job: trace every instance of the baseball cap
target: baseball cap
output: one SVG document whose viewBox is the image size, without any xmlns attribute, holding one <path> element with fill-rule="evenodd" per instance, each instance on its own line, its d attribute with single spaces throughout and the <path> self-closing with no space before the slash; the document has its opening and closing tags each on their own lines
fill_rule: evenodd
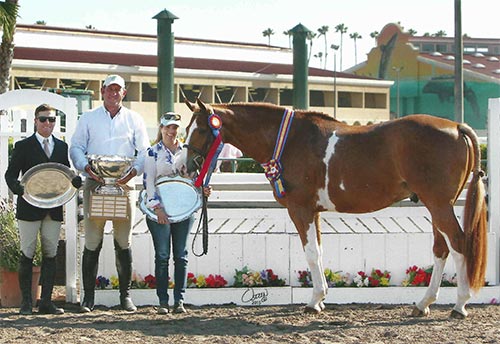
<svg viewBox="0 0 500 344">
<path fill-rule="evenodd" d="M 164 114 L 161 116 L 160 121 L 161 126 L 168 126 L 173 124 L 179 126 L 180 128 L 181 122 L 181 117 L 179 114 L 172 112 L 168 112 Z"/>
<path fill-rule="evenodd" d="M 105 80 L 103 86 L 106 87 L 110 85 L 115 84 L 119 85 L 121 88 L 125 88 L 125 82 L 123 78 L 121 76 L 117 75 L 108 75 Z"/>
</svg>

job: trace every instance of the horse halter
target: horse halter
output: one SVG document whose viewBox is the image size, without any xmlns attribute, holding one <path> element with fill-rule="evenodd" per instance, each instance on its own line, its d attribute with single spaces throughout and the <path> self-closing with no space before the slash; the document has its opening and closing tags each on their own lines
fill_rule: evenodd
<svg viewBox="0 0 500 344">
<path fill-rule="evenodd" d="M 201 162 L 198 161 L 200 156 L 202 160 L 202 165 L 200 172 L 195 182 L 195 187 L 206 186 L 209 184 L 212 172 L 215 168 L 217 160 L 223 146 L 222 138 L 220 132 L 222 125 L 222 121 L 220 117 L 212 111 L 208 118 L 208 126 L 210 127 L 213 137 L 215 138 L 207 152 L 203 152 L 202 150 L 187 144 L 183 145 L 197 154 L 193 159 L 194 163 L 199 166 Z M 208 136 L 203 147 L 208 146 Z M 203 181 L 204 177 L 206 181 Z"/>
</svg>

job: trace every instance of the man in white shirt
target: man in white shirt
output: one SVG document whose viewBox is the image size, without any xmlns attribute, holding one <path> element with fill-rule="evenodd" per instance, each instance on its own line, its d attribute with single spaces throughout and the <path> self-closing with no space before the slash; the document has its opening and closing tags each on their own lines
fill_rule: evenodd
<svg viewBox="0 0 500 344">
<path fill-rule="evenodd" d="M 114 155 L 131 158 L 137 155 L 132 168 L 128 174 L 116 182 L 126 188 L 126 184 L 134 177 L 143 173 L 145 152 L 149 145 L 149 139 L 143 118 L 137 113 L 126 108 L 121 103 L 127 92 L 124 80 L 120 75 L 109 75 L 105 80 L 101 89 L 103 100 L 103 105 L 91 111 L 84 113 L 78 122 L 76 130 L 71 140 L 70 157 L 75 167 L 87 176 L 84 186 L 84 211 L 85 245 L 82 262 L 82 272 L 84 292 L 84 296 L 81 306 L 80 312 L 91 312 L 94 307 L 95 280 L 97 275 L 99 254 L 101 249 L 106 220 L 94 219 L 89 218 L 90 192 L 103 183 L 103 179 L 96 175 L 89 164 L 87 156 L 95 154 L 100 155 Z M 135 200 L 127 191 L 128 201 L 128 220 L 113 220 L 113 230 L 117 272 L 119 279 L 121 308 L 133 313 L 137 309 L 131 299 L 129 291 L 131 283 L 132 267 L 131 236 L 135 210 Z"/>
</svg>

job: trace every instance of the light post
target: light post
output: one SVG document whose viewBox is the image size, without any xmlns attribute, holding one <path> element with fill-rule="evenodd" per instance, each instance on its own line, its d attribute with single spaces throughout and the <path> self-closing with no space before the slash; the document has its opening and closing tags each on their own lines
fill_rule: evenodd
<svg viewBox="0 0 500 344">
<path fill-rule="evenodd" d="M 396 118 L 399 118 L 400 114 L 400 73 L 404 68 L 404 66 L 397 67 L 393 66 L 392 68 L 396 73 L 396 77 L 397 83 L 396 88 L 397 86 L 396 105 Z"/>
</svg>

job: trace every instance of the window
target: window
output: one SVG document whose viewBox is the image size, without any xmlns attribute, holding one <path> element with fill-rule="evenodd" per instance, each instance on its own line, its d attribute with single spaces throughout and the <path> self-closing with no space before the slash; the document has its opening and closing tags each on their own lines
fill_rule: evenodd
<svg viewBox="0 0 500 344">
<path fill-rule="evenodd" d="M 324 107 L 325 105 L 325 96 L 323 91 L 311 90 L 309 93 L 310 101 L 309 99 L 310 106 Z"/>
<path fill-rule="evenodd" d="M 201 97 L 202 91 L 202 86 L 198 85 L 180 85 L 179 90 L 179 98 L 180 102 L 183 102 L 186 98 L 191 101 L 197 98 L 197 97 Z"/>
<path fill-rule="evenodd" d="M 385 94 L 371 93 L 366 93 L 365 96 L 365 107 L 368 108 L 382 109 L 386 108 L 386 96 Z"/>
<path fill-rule="evenodd" d="M 141 98 L 143 102 L 156 102 L 157 100 L 157 83 L 142 83 L 142 91 Z"/>
<path fill-rule="evenodd" d="M 289 106 L 293 105 L 293 90 L 289 89 L 280 89 L 279 94 L 280 94 L 280 98 L 279 105 Z"/>
<path fill-rule="evenodd" d="M 251 102 L 264 102 L 269 101 L 268 98 L 269 92 L 270 90 L 266 88 L 249 88 L 248 91 L 248 101 Z"/>
</svg>

